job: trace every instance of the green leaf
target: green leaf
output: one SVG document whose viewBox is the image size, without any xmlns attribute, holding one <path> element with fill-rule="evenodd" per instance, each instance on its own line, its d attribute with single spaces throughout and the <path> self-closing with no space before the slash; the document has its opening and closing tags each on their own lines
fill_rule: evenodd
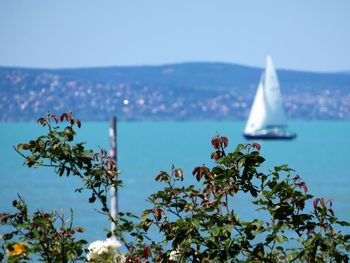
<svg viewBox="0 0 350 263">
<path fill-rule="evenodd" d="M 257 197 L 258 195 L 257 191 L 252 185 L 250 188 L 250 192 L 253 197 Z"/>
<path fill-rule="evenodd" d="M 142 226 L 144 231 L 148 231 L 148 230 L 152 223 L 152 220 L 151 220 L 147 218 L 142 224 Z"/>
<path fill-rule="evenodd" d="M 244 149 L 244 145 L 242 144 L 240 144 L 236 147 L 235 152 L 240 152 Z"/>
<path fill-rule="evenodd" d="M 241 160 L 239 160 L 237 165 L 239 169 L 240 168 L 243 167 L 245 163 L 246 159 L 243 157 L 241 158 L 239 159 Z"/>
<path fill-rule="evenodd" d="M 91 194 L 93 195 L 89 198 L 89 203 L 94 203 L 96 199 L 96 198 L 95 194 Z"/>
<path fill-rule="evenodd" d="M 13 238 L 14 234 L 12 233 L 8 233 L 6 234 L 5 234 L 1 237 L 5 240 L 9 240 Z"/>
<path fill-rule="evenodd" d="M 24 148 L 25 144 L 18 144 L 16 148 L 17 151 L 20 151 Z"/>
<path fill-rule="evenodd" d="M 337 221 L 336 223 L 342 226 L 350 226 L 350 223 L 346 221 Z"/>
<path fill-rule="evenodd" d="M 283 171 L 289 171 L 293 170 L 289 168 L 288 165 L 284 164 L 285 165 L 275 166 L 274 168 L 276 172 Z"/>
<path fill-rule="evenodd" d="M 211 234 L 215 237 L 219 235 L 220 233 L 220 228 L 219 227 L 215 227 L 210 230 Z"/>
<path fill-rule="evenodd" d="M 288 238 L 284 236 L 276 236 L 275 239 L 278 243 L 282 243 L 289 240 L 288 239 Z"/>
<path fill-rule="evenodd" d="M 60 178 L 64 173 L 64 169 L 65 171 L 64 167 L 61 167 L 59 170 L 59 174 Z"/>
</svg>

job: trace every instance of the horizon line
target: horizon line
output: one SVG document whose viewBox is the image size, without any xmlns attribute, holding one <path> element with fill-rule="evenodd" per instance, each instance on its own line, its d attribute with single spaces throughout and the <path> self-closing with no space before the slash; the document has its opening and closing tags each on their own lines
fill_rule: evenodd
<svg viewBox="0 0 350 263">
<path fill-rule="evenodd" d="M 232 62 L 216 61 L 212 61 L 208 60 L 206 61 L 184 61 L 180 62 L 158 63 L 141 64 L 127 65 L 109 65 L 89 66 L 85 66 L 51 67 L 22 66 L 14 65 L 0 65 L 0 69 L 3 68 L 12 68 L 28 70 L 47 70 L 51 71 L 70 70 L 78 70 L 95 69 L 118 68 L 129 68 L 152 67 L 163 67 L 180 65 L 189 64 L 218 64 L 233 65 L 238 66 L 255 69 L 264 69 L 265 65 L 261 66 L 255 66 L 249 65 L 242 63 L 243 64 Z M 301 69 L 296 69 L 282 68 L 276 67 L 276 71 L 283 71 L 304 72 L 326 74 L 343 74 L 347 75 L 350 74 L 350 69 L 329 71 L 324 71 Z"/>
</svg>

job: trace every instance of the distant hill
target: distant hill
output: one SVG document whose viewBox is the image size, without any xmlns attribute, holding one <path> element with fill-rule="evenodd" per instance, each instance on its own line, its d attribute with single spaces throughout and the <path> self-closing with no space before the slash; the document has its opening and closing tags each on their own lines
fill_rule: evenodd
<svg viewBox="0 0 350 263">
<path fill-rule="evenodd" d="M 55 112 L 61 112 L 71 110 L 82 119 L 91 120 L 107 120 L 109 116 L 116 115 L 123 120 L 225 120 L 246 119 L 263 69 L 233 64 L 219 63 L 182 63 L 157 66 L 114 67 L 67 69 L 36 69 L 0 67 L 1 121 L 24 121 L 34 119 L 48 110 Z M 286 111 L 289 118 L 298 119 L 350 119 L 350 74 L 342 73 L 319 73 L 282 70 L 278 70 Z"/>
</svg>

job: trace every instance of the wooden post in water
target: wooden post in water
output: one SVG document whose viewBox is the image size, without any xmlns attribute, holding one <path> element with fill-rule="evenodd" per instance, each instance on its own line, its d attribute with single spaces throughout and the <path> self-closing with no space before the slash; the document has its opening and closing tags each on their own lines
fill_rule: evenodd
<svg viewBox="0 0 350 263">
<path fill-rule="evenodd" d="M 117 162 L 117 118 L 113 116 L 110 120 L 109 134 L 110 144 L 110 157 L 115 161 L 116 167 L 118 167 Z M 111 215 L 115 220 L 118 216 L 118 189 L 114 187 L 112 187 L 110 191 L 111 198 L 110 201 L 111 211 Z M 112 222 L 111 224 L 111 228 L 112 234 L 116 227 L 114 223 Z M 113 238 L 115 238 L 114 234 L 113 233 Z"/>
</svg>

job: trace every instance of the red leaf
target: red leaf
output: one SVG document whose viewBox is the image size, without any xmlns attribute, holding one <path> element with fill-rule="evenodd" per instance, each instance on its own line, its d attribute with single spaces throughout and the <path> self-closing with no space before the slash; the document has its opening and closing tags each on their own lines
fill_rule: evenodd
<svg viewBox="0 0 350 263">
<path fill-rule="evenodd" d="M 51 117 L 55 120 L 56 124 L 58 123 L 58 119 L 57 115 L 52 115 Z"/>
<path fill-rule="evenodd" d="M 220 145 L 220 139 L 217 137 L 213 138 L 211 141 L 212 145 L 215 149 L 219 149 Z"/>
<path fill-rule="evenodd" d="M 103 158 L 106 157 L 107 153 L 106 150 L 102 149 L 101 149 L 100 153 L 101 151 L 101 155 Z"/>
<path fill-rule="evenodd" d="M 300 179 L 301 179 L 299 175 L 298 175 L 294 177 L 293 180 L 294 182 L 299 180 Z"/>
<path fill-rule="evenodd" d="M 210 171 L 207 167 L 203 166 L 202 167 L 198 167 L 194 168 L 193 172 L 192 173 L 195 177 L 196 175 L 197 182 L 198 180 L 199 182 L 204 175 L 206 179 L 210 179 L 211 177 Z"/>
<path fill-rule="evenodd" d="M 163 210 L 159 208 L 155 208 L 153 212 L 155 217 L 158 221 L 160 221 L 162 217 Z"/>
<path fill-rule="evenodd" d="M 77 124 L 79 128 L 81 127 L 81 123 L 80 120 L 76 119 L 71 119 L 71 121 L 70 121 L 72 125 L 73 125 Z"/>
<path fill-rule="evenodd" d="M 217 160 L 221 157 L 219 157 L 220 155 L 218 153 L 218 151 L 214 152 L 211 154 L 211 159 Z M 220 154 L 220 150 L 219 152 Z"/>
<path fill-rule="evenodd" d="M 44 118 L 39 118 L 37 121 L 38 124 L 43 125 L 46 123 L 46 119 Z"/>
<path fill-rule="evenodd" d="M 63 113 L 60 117 L 61 123 L 64 119 L 65 117 L 67 120 L 67 114 L 65 113 Z"/>
<path fill-rule="evenodd" d="M 148 246 L 146 244 L 142 252 L 142 256 L 145 258 L 147 258 L 151 256 L 151 248 Z"/>
<path fill-rule="evenodd" d="M 115 161 L 112 159 L 110 159 L 110 169 L 114 169 L 115 167 Z"/>
<path fill-rule="evenodd" d="M 199 182 L 200 178 L 200 167 L 196 167 L 196 169 L 195 167 L 192 173 L 195 177 L 196 175 L 196 178 Z"/>
<path fill-rule="evenodd" d="M 305 193 L 308 192 L 308 188 L 306 184 L 304 182 L 303 187 Z"/>
<path fill-rule="evenodd" d="M 72 118 L 72 113 L 68 113 L 70 114 L 66 114 L 66 118 L 68 122 L 71 122 Z"/>
<path fill-rule="evenodd" d="M 93 160 L 97 161 L 98 159 L 98 155 L 99 157 L 100 153 L 95 153 L 93 156 Z"/>
<path fill-rule="evenodd" d="M 259 152 L 261 148 L 260 144 L 257 143 L 253 143 L 252 146 L 258 150 Z"/>
<path fill-rule="evenodd" d="M 223 147 L 227 147 L 228 145 L 228 138 L 223 136 L 224 137 L 214 137 L 211 141 L 212 144 L 215 149 L 219 149 L 222 144 Z"/>
<path fill-rule="evenodd" d="M 221 141 L 224 145 L 224 147 L 227 147 L 228 145 L 228 138 L 226 137 L 221 137 L 221 139 L 220 137 Z"/>
<path fill-rule="evenodd" d="M 304 183 L 306 182 L 302 182 L 296 185 L 299 186 L 301 189 L 302 187 L 305 193 L 308 191 L 308 188 L 306 184 Z"/>
</svg>

